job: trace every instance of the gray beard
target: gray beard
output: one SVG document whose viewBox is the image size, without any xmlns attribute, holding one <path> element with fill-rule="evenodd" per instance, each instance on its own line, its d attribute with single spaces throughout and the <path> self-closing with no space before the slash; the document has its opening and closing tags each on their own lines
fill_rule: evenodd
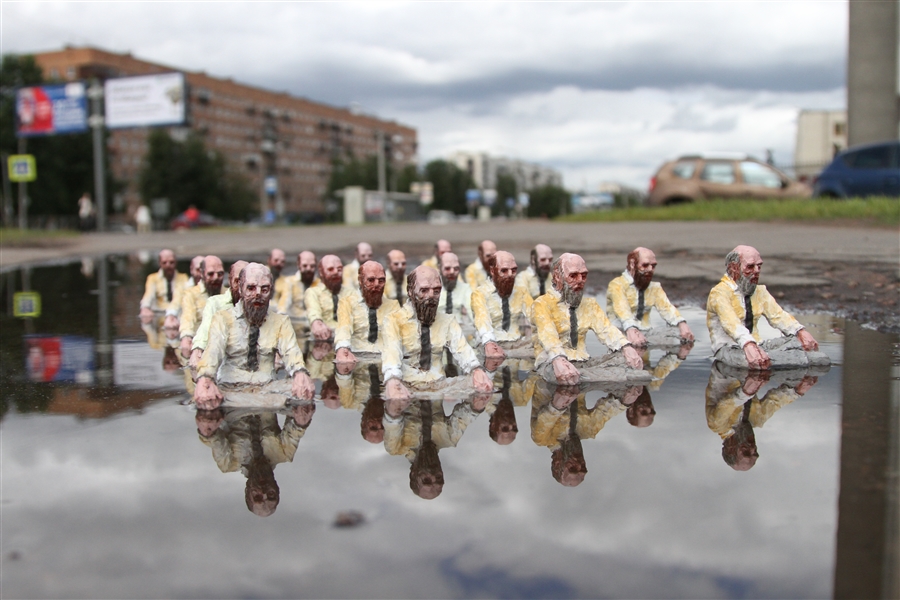
<svg viewBox="0 0 900 600">
<path fill-rule="evenodd" d="M 743 275 L 741 275 L 736 282 L 739 290 L 744 296 L 748 296 L 753 294 L 756 290 L 757 284 L 753 283 L 751 279 Z"/>
<path fill-rule="evenodd" d="M 561 293 L 562 298 L 569 306 L 577 308 L 581 303 L 583 295 L 583 290 L 576 292 L 571 289 L 567 284 L 563 284 L 563 289 Z"/>
<path fill-rule="evenodd" d="M 433 324 L 437 314 L 438 302 L 437 298 L 426 300 L 420 300 L 416 299 L 414 302 L 414 306 L 418 320 L 425 326 L 430 326 Z"/>
<path fill-rule="evenodd" d="M 442 276 L 441 278 L 443 286 L 448 293 L 453 292 L 459 279 L 447 279 Z"/>
<path fill-rule="evenodd" d="M 243 302 L 244 316 L 251 325 L 260 326 L 263 324 L 267 315 L 269 305 L 268 301 L 259 306 L 255 306 L 252 302 L 245 300 Z"/>
</svg>

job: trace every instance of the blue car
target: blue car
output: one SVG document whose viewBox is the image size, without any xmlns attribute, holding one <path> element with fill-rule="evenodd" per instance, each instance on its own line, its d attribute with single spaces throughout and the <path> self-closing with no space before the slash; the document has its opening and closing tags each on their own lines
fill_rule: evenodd
<svg viewBox="0 0 900 600">
<path fill-rule="evenodd" d="M 886 142 L 852 147 L 839 153 L 819 176 L 814 185 L 814 196 L 840 198 L 874 196 L 900 196 L 900 141 Z"/>
</svg>

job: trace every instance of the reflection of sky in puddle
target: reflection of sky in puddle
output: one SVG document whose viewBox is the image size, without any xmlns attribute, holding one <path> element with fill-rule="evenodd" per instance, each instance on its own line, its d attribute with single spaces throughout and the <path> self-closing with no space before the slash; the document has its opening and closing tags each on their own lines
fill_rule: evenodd
<svg viewBox="0 0 900 600">
<path fill-rule="evenodd" d="M 834 367 L 808 394 L 780 410 L 756 432 L 760 461 L 750 472 L 734 472 L 722 461 L 720 437 L 707 427 L 704 394 L 711 364 L 703 310 L 683 310 L 699 341 L 686 361 L 651 396 L 657 415 L 652 427 L 636 430 L 621 414 L 611 419 L 594 439 L 582 440 L 589 474 L 579 488 L 563 488 L 550 475 L 550 452 L 530 439 L 531 406 L 516 407 L 519 436 L 511 446 L 499 446 L 488 437 L 488 415 L 475 419 L 456 447 L 440 451 L 446 482 L 441 497 L 426 502 L 409 491 L 409 462 L 361 439 L 359 412 L 319 407 L 293 461 L 274 468 L 282 499 L 275 514 L 264 520 L 248 512 L 243 500 L 245 478 L 238 473 L 221 474 L 196 432 L 193 413 L 172 398 L 100 421 L 64 415 L 7 413 L 3 421 L 3 587 L 5 596 L 228 597 L 476 597 L 823 597 L 831 594 L 836 532 L 842 368 Z M 161 364 L 161 353 L 136 342 L 115 344 L 123 362 Z M 368 522 L 354 530 L 330 527 L 338 510 L 361 510 Z M 822 344 L 831 357 L 840 362 L 840 341 Z M 830 339 L 824 329 L 812 330 L 819 340 Z M 174 389 L 177 376 L 169 384 L 159 380 L 158 388 Z"/>
</svg>

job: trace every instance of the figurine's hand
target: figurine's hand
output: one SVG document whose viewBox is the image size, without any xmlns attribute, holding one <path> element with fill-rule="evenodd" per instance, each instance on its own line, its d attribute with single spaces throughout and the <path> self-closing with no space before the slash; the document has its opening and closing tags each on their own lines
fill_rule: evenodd
<svg viewBox="0 0 900 600">
<path fill-rule="evenodd" d="M 219 407 L 223 401 L 223 397 L 215 382 L 210 377 L 201 377 L 197 382 L 195 387 L 194 398 L 198 408 L 206 410 L 211 410 Z"/>
<path fill-rule="evenodd" d="M 552 363 L 554 372 L 558 385 L 577 385 L 580 380 L 580 375 L 576 367 L 563 356 L 557 356 Z"/>
<path fill-rule="evenodd" d="M 498 367 L 505 361 L 505 357 L 490 357 L 486 356 L 484 362 L 484 366 L 487 371 L 491 373 L 495 372 Z"/>
<path fill-rule="evenodd" d="M 488 342 L 484 345 L 485 357 L 488 358 L 498 358 L 502 360 L 506 358 L 506 354 L 504 350 L 495 342 Z"/>
<path fill-rule="evenodd" d="M 472 371 L 472 380 L 473 386 L 477 392 L 487 393 L 493 391 L 493 384 L 492 380 L 486 371 L 482 368 L 477 368 Z"/>
<path fill-rule="evenodd" d="M 643 369 L 644 364 L 640 355 L 634 347 L 628 346 L 623 347 L 623 353 L 627 365 L 634 369 Z"/>
<path fill-rule="evenodd" d="M 385 382 L 385 395 L 387 399 L 397 401 L 404 401 L 408 402 L 410 399 L 410 392 L 400 379 L 393 377 Z M 389 413 L 392 416 L 399 416 L 399 411 L 397 414 Z"/>
<path fill-rule="evenodd" d="M 474 395 L 471 401 L 473 409 L 477 412 L 483 412 L 490 401 L 492 394 L 489 392 L 482 393 L 478 393 Z"/>
<path fill-rule="evenodd" d="M 568 385 L 560 385 L 554 390 L 551 402 L 552 406 L 558 410 L 564 409 L 577 399 L 580 390 L 579 390 L 578 386 Z"/>
<path fill-rule="evenodd" d="M 754 342 L 749 342 L 743 348 L 750 370 L 765 370 L 771 368 L 771 361 L 767 353 Z"/>
<path fill-rule="evenodd" d="M 685 321 L 683 321 L 678 324 L 679 334 L 683 342 L 694 342 L 694 336 L 690 329 Z"/>
<path fill-rule="evenodd" d="M 141 307 L 139 314 L 139 318 L 141 322 L 145 324 L 150 323 L 153 319 L 154 313 L 151 309 L 146 307 Z"/>
<path fill-rule="evenodd" d="M 306 427 L 312 420 L 316 407 L 315 402 L 305 402 L 292 407 L 292 416 L 296 424 L 302 427 Z"/>
<path fill-rule="evenodd" d="M 685 360 L 691 351 L 694 346 L 694 341 L 689 341 L 691 342 L 682 343 L 679 347 L 676 354 L 680 360 Z"/>
<path fill-rule="evenodd" d="M 189 367 L 195 370 L 197 367 L 202 356 L 203 350 L 199 348 L 195 348 L 191 352 L 189 363 Z"/>
<path fill-rule="evenodd" d="M 293 374 L 291 390 L 293 396 L 301 400 L 309 400 L 313 399 L 315 392 L 315 386 L 307 373 L 303 371 L 298 371 Z"/>
<path fill-rule="evenodd" d="M 320 340 L 327 340 L 331 338 L 333 334 L 332 330 L 321 320 L 317 318 L 311 325 L 311 331 L 315 339 Z"/>
<path fill-rule="evenodd" d="M 190 358 L 191 354 L 191 349 L 193 337 L 186 336 L 180 339 L 180 348 L 182 356 L 186 359 Z"/>
<path fill-rule="evenodd" d="M 179 326 L 179 320 L 177 316 L 173 315 L 167 315 L 164 320 L 164 326 L 166 329 L 175 328 L 177 329 Z"/>
<path fill-rule="evenodd" d="M 817 342 L 811 334 L 806 330 L 806 329 L 802 329 L 795 334 L 802 346 L 805 351 L 817 351 L 819 347 Z"/>
<path fill-rule="evenodd" d="M 769 371 L 755 371 L 749 373 L 742 386 L 742 391 L 747 395 L 756 395 L 761 388 L 769 381 L 771 374 Z"/>
<path fill-rule="evenodd" d="M 627 329 L 625 333 L 626 337 L 630 343 L 634 346 L 638 347 L 642 347 L 647 345 L 647 340 L 643 333 L 636 328 L 632 327 Z"/>
<path fill-rule="evenodd" d="M 640 396 L 644 389 L 644 386 L 630 386 L 626 391 L 623 397 L 622 402 L 623 405 L 628 406 L 632 405 Z"/>
<path fill-rule="evenodd" d="M 337 350 L 334 362 L 338 364 L 345 363 L 355 364 L 357 360 L 355 356 L 350 349 L 346 347 L 343 347 Z"/>
<path fill-rule="evenodd" d="M 817 377 L 809 375 L 805 375 L 799 384 L 794 388 L 797 393 L 802 396 L 812 388 L 817 382 Z"/>
<path fill-rule="evenodd" d="M 315 361 L 323 361 L 328 354 L 332 352 L 333 346 L 330 342 L 319 340 L 313 344 L 311 351 L 311 355 Z"/>
</svg>

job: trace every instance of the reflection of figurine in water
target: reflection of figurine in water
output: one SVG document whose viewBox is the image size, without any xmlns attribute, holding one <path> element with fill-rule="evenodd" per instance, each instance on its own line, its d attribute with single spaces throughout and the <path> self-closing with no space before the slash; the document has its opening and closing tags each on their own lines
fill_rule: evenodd
<svg viewBox="0 0 900 600">
<path fill-rule="evenodd" d="M 405 254 L 401 250 L 393 249 L 387 253 L 389 275 L 386 280 L 384 291 L 385 298 L 396 300 L 399 305 L 403 305 L 406 299 L 407 281 L 406 268 L 407 270 L 407 262 Z M 360 278 L 358 284 L 362 287 L 362 279 Z"/>
<path fill-rule="evenodd" d="M 760 369 L 779 368 L 803 368 L 809 365 L 820 366 L 830 365 L 830 361 L 824 353 L 818 351 L 818 344 L 811 334 L 793 317 L 781 308 L 764 286 L 758 284 L 763 261 L 758 251 L 750 246 L 738 246 L 726 256 L 726 273 L 718 284 L 711 290 L 707 303 L 707 323 L 715 359 L 740 368 Z M 784 337 L 761 341 L 757 327 L 760 316 L 765 316 L 770 325 L 783 333 Z"/>
<path fill-rule="evenodd" d="M 581 440 L 594 438 L 611 418 L 626 410 L 643 392 L 643 386 L 634 386 L 611 392 L 597 402 L 593 408 L 587 409 L 585 397 L 588 388 L 581 386 L 558 386 L 540 381 L 536 386 L 532 403 L 531 429 L 533 442 L 551 449 L 551 474 L 561 484 L 568 487 L 577 486 L 583 481 L 587 472 Z"/>
<path fill-rule="evenodd" d="M 250 412 L 244 409 L 233 409 L 226 412 L 220 408 L 212 410 L 197 410 L 196 420 L 200 440 L 211 448 L 214 461 L 223 473 L 241 471 L 247 479 L 245 490 L 245 500 L 249 510 L 259 516 L 268 516 L 274 512 L 280 500 L 280 490 L 274 476 L 274 468 L 280 463 L 293 461 L 298 444 L 310 424 L 315 411 L 315 403 L 307 402 L 294 407 L 291 415 L 285 419 L 283 428 L 278 425 L 277 413 L 270 411 Z"/>
<path fill-rule="evenodd" d="M 324 381 L 332 378 L 335 372 L 335 356 L 333 344 L 328 340 L 312 340 L 310 344 L 309 349 L 305 356 L 306 366 L 312 380 L 317 380 Z"/>
<path fill-rule="evenodd" d="M 372 444 L 381 443 L 384 438 L 384 427 L 382 422 L 384 414 L 384 403 L 382 399 L 380 386 L 381 370 L 380 364 L 375 362 L 359 365 L 349 374 L 337 374 L 335 379 L 339 392 L 340 406 L 346 409 L 361 412 L 361 436 Z"/>
<path fill-rule="evenodd" d="M 409 385 L 415 393 L 431 392 L 462 395 L 473 391 L 491 392 L 492 382 L 463 335 L 455 317 L 436 311 L 442 285 L 437 271 L 429 267 L 419 265 L 408 277 L 410 302 L 390 315 L 385 324 L 383 335 L 384 352 L 382 365 L 385 384 L 385 395 L 389 398 L 410 398 Z M 446 378 L 441 360 L 445 348 L 449 349 L 459 370 L 463 373 L 472 375 L 470 383 L 468 377 Z"/>
<path fill-rule="evenodd" d="M 204 309 L 209 299 L 221 293 L 225 275 L 223 263 L 217 256 L 210 255 L 204 257 L 201 263 L 202 278 L 200 282 L 185 291 L 182 298 L 179 334 L 181 342 L 181 351 L 184 358 L 190 358 L 193 339 L 201 323 Z"/>
<path fill-rule="evenodd" d="M 181 300 L 188 279 L 188 275 L 176 272 L 176 260 L 174 252 L 168 249 L 163 249 L 158 255 L 160 270 L 147 276 L 145 284 L 145 291 L 140 303 L 140 316 L 142 323 L 150 322 L 153 318 L 155 313 L 164 312 L 166 319 L 166 325 L 177 327 Z"/>
<path fill-rule="evenodd" d="M 549 280 L 553 259 L 553 253 L 551 248 L 544 244 L 538 244 L 530 251 L 530 263 L 528 268 L 524 271 L 519 273 L 516 278 L 516 286 L 525 288 L 533 300 L 537 298 L 549 290 L 551 281 Z"/>
<path fill-rule="evenodd" d="M 343 267 L 343 285 L 348 288 L 353 289 L 357 289 L 358 285 L 358 270 L 361 265 L 367 261 L 372 260 L 373 252 L 371 245 L 365 242 L 359 242 L 356 247 L 354 260 Z"/>
<path fill-rule="evenodd" d="M 683 363 L 693 348 L 693 343 L 687 343 L 676 346 L 665 346 L 661 348 L 665 353 L 657 362 L 655 366 L 651 366 L 650 349 L 645 347 L 642 357 L 644 365 L 644 369 L 650 374 L 653 379 L 650 383 L 646 384 L 651 391 L 657 391 L 662 385 L 664 380 Z"/>
<path fill-rule="evenodd" d="M 147 338 L 148 345 L 155 350 L 163 350 L 169 347 L 176 347 L 179 345 L 178 334 L 178 323 L 176 318 L 174 324 L 166 319 L 163 315 L 155 315 L 148 321 L 141 322 L 141 328 Z"/>
<path fill-rule="evenodd" d="M 414 493 L 424 499 L 434 499 L 442 492 L 444 481 L 443 471 L 438 453 L 440 449 L 456 446 L 466 429 L 483 411 L 489 400 L 489 394 L 480 394 L 469 400 L 456 404 L 450 415 L 445 415 L 442 401 L 414 400 L 386 400 L 384 416 L 384 446 L 390 455 L 405 455 L 410 462 L 410 487 Z"/>
<path fill-rule="evenodd" d="M 708 427 L 723 439 L 722 455 L 725 462 L 735 470 L 746 471 L 754 466 L 759 456 L 757 449 L 754 428 L 762 427 L 774 413 L 803 395 L 816 384 L 817 378 L 807 374 L 805 370 L 786 370 L 774 375 L 770 372 L 748 371 L 731 367 L 717 362 L 712 367 L 706 393 L 706 411 Z M 760 400 L 757 393 L 771 378 L 783 382 L 768 391 Z"/>
<path fill-rule="evenodd" d="M 532 299 L 526 288 L 516 285 L 517 265 L 514 257 L 510 252 L 496 251 L 489 269 L 489 278 L 473 291 L 471 299 L 474 323 L 486 357 L 505 357 L 508 351 L 512 352 L 524 348 L 527 356 L 530 347 L 519 326 L 519 320 L 523 317 L 527 320 L 531 313 Z"/>
<path fill-rule="evenodd" d="M 383 336 L 381 332 L 384 323 L 389 315 L 400 308 L 398 301 L 385 295 L 386 274 L 382 265 L 374 261 L 367 261 L 359 268 L 359 291 L 341 298 L 338 307 L 338 325 L 335 331 L 336 362 L 341 363 L 355 364 L 358 354 L 371 357 L 379 357 L 383 347 Z"/>
<path fill-rule="evenodd" d="M 534 324 L 535 368 L 545 380 L 564 385 L 573 385 L 583 381 L 628 381 L 643 382 L 649 380 L 649 375 L 644 372 L 641 357 L 620 331 L 611 325 L 605 313 L 593 297 L 583 297 L 588 270 L 582 257 L 565 252 L 554 262 L 552 272 L 552 289 L 534 301 L 531 320 Z M 604 357 L 591 357 L 587 350 L 585 337 L 588 331 L 592 331 L 612 352 Z"/>
<path fill-rule="evenodd" d="M 518 381 L 518 369 L 513 365 L 507 364 L 496 370 L 494 376 L 494 382 L 495 388 L 499 388 L 499 400 L 488 408 L 490 415 L 489 426 L 488 430 L 490 438 L 499 445 L 510 445 L 517 437 L 518 429 L 515 411 L 515 406 L 523 406 L 527 401 L 523 402 L 522 383 Z"/>
<path fill-rule="evenodd" d="M 320 282 L 324 285 L 312 286 L 306 290 L 304 297 L 311 332 L 314 338 L 320 340 L 327 340 L 332 338 L 337 325 L 338 308 L 340 299 L 351 294 L 356 290 L 356 286 L 349 286 L 344 283 L 343 275 L 344 271 L 340 258 L 335 255 L 326 255 L 320 260 L 319 267 Z"/>
<path fill-rule="evenodd" d="M 655 254 L 647 248 L 639 247 L 627 255 L 626 268 L 622 275 L 610 281 L 607 292 L 607 313 L 613 323 L 619 322 L 629 341 L 636 346 L 658 343 L 675 344 L 682 342 L 693 342 L 694 337 L 685 320 L 668 299 L 660 284 L 652 281 L 657 263 Z M 668 326 L 661 330 L 650 327 L 650 311 L 655 307 Z"/>
<path fill-rule="evenodd" d="M 289 318 L 269 310 L 269 301 L 272 288 L 272 274 L 266 267 L 257 263 L 251 263 L 244 268 L 240 278 L 241 302 L 230 309 L 220 311 L 213 316 L 210 326 L 208 344 L 197 367 L 198 380 L 194 396 L 199 408 L 215 408 L 224 399 L 217 384 L 253 384 L 258 386 L 273 383 L 275 375 L 275 352 L 281 356 L 286 370 L 291 377 L 289 393 L 300 399 L 312 399 L 314 387 L 310 379 Z M 271 385 L 272 397 L 264 401 L 277 401 L 280 394 L 289 390 Z M 260 392 L 260 401 L 264 400 Z"/>
</svg>

